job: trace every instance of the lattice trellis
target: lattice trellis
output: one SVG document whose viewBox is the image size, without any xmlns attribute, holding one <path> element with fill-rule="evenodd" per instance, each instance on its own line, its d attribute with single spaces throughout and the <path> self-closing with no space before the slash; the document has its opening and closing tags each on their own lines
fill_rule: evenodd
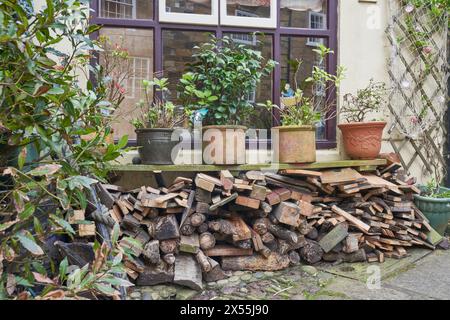
<svg viewBox="0 0 450 320">
<path fill-rule="evenodd" d="M 389 128 L 390 142 L 395 152 L 399 153 L 404 168 L 408 171 L 418 158 L 422 161 L 424 170 L 438 178 L 441 177 L 446 167 L 446 161 L 443 155 L 446 133 L 445 115 L 447 103 L 447 46 L 448 16 L 445 11 L 438 15 L 430 8 L 434 5 L 425 1 L 419 6 L 413 6 L 418 1 L 398 0 L 389 0 L 390 20 L 386 34 L 392 48 L 388 72 L 392 85 L 392 89 L 388 101 L 388 109 L 391 114 Z M 406 159 L 406 150 L 409 145 L 413 148 L 414 152 L 410 159 Z M 396 133 L 403 134 L 404 140 L 399 143 L 394 137 Z"/>
</svg>

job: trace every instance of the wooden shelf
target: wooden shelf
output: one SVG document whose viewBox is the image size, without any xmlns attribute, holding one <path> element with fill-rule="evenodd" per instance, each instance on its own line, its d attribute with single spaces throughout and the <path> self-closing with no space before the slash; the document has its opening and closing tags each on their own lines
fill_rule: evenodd
<svg viewBox="0 0 450 320">
<path fill-rule="evenodd" d="M 127 172 L 152 172 L 156 171 L 185 172 L 207 172 L 224 170 L 237 171 L 262 170 L 302 169 L 308 169 L 313 170 L 331 168 L 356 167 L 359 171 L 370 171 L 375 170 L 377 166 L 382 166 L 387 164 L 386 159 L 377 159 L 373 160 L 346 160 L 330 161 L 300 164 L 249 164 L 232 166 L 226 165 L 146 165 L 135 165 L 131 164 L 123 165 L 112 165 L 112 171 Z"/>
</svg>

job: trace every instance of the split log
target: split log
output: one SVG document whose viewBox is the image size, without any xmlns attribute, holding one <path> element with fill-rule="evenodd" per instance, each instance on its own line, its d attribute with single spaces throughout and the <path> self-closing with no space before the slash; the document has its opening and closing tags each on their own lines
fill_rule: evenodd
<svg viewBox="0 0 450 320">
<path fill-rule="evenodd" d="M 291 243 L 295 243 L 298 241 L 298 237 L 296 233 L 280 226 L 270 223 L 272 222 L 267 221 L 267 228 L 269 232 L 270 232 L 277 237 L 283 240 L 285 240 Z"/>
<path fill-rule="evenodd" d="M 348 233 L 348 224 L 346 223 L 341 223 L 336 226 L 319 241 L 319 245 L 321 246 L 325 253 L 329 252 L 330 251 L 343 240 L 347 237 Z"/>
<path fill-rule="evenodd" d="M 211 266 L 211 270 L 207 273 L 203 273 L 203 279 L 207 282 L 215 282 L 220 280 L 225 279 L 228 277 L 222 269 L 219 263 L 213 259 L 209 257 L 207 257 L 209 262 Z"/>
<path fill-rule="evenodd" d="M 183 252 L 192 253 L 196 254 L 198 251 L 200 247 L 199 241 L 199 237 L 197 233 L 193 233 L 195 234 L 188 236 L 181 235 L 180 239 L 179 250 Z"/>
<path fill-rule="evenodd" d="M 169 253 L 167 254 L 166 254 L 162 256 L 162 260 L 166 262 L 168 265 L 172 265 L 176 262 L 176 258 L 174 254 L 173 253 Z"/>
<path fill-rule="evenodd" d="M 180 228 L 180 234 L 185 236 L 189 236 L 195 233 L 195 227 L 190 224 L 184 223 Z"/>
<path fill-rule="evenodd" d="M 292 203 L 288 202 L 281 202 L 275 209 L 273 212 L 273 216 L 280 222 L 291 226 L 297 227 L 299 223 L 300 209 L 298 206 Z"/>
<path fill-rule="evenodd" d="M 288 257 L 289 255 L 290 264 L 295 266 L 296 265 L 300 264 L 300 256 L 298 252 L 294 250 L 293 250 L 289 252 Z"/>
<path fill-rule="evenodd" d="M 161 261 L 160 263 L 155 265 L 145 266 L 144 271 L 140 273 L 136 281 L 136 286 L 151 286 L 165 283 L 169 283 L 173 282 L 174 278 L 174 270 L 173 265 L 169 265 Z"/>
<path fill-rule="evenodd" d="M 192 226 L 197 227 L 204 223 L 206 219 L 206 217 L 204 214 L 195 212 L 197 213 L 193 213 L 190 217 L 190 223 Z"/>
<path fill-rule="evenodd" d="M 203 290 L 202 275 L 200 267 L 194 257 L 190 255 L 180 254 L 177 258 L 175 264 L 174 278 L 173 281 L 174 283 L 179 285 L 186 286 L 194 290 Z"/>
<path fill-rule="evenodd" d="M 208 256 L 246 256 L 254 254 L 252 249 L 246 249 L 238 248 L 234 246 L 224 245 L 216 245 L 215 247 L 204 251 L 204 253 Z"/>
<path fill-rule="evenodd" d="M 309 264 L 314 264 L 322 260 L 322 257 L 324 253 L 322 248 L 321 247 L 317 242 L 310 240 L 308 240 L 304 246 L 300 249 L 300 255 L 303 260 Z"/>
<path fill-rule="evenodd" d="M 161 258 L 160 255 L 159 246 L 159 242 L 158 240 L 154 240 L 152 241 L 151 241 L 146 244 L 142 253 L 144 260 L 151 264 L 156 264 L 160 263 Z"/>
<path fill-rule="evenodd" d="M 207 232 L 209 228 L 207 223 L 205 222 L 203 223 L 199 226 L 197 228 L 197 232 L 200 234 Z"/>
<path fill-rule="evenodd" d="M 177 238 L 180 236 L 178 223 L 174 214 L 171 214 L 167 215 L 158 217 L 156 222 L 155 225 L 155 238 L 158 240 L 163 240 Z"/>
<path fill-rule="evenodd" d="M 268 232 L 267 226 L 268 220 L 264 218 L 259 218 L 261 219 L 256 219 L 253 223 L 253 228 L 258 234 L 262 235 Z"/>
<path fill-rule="evenodd" d="M 342 253 L 344 252 L 338 253 L 331 252 L 323 254 L 323 260 L 329 262 L 346 262 L 350 263 L 359 262 L 365 262 L 366 260 L 366 254 L 363 248 L 358 250 L 352 253 Z"/>
<path fill-rule="evenodd" d="M 290 262 L 288 255 L 281 255 L 275 252 L 273 252 L 266 258 L 260 255 L 245 256 L 223 257 L 222 260 L 222 266 L 223 270 L 238 271 L 242 270 L 255 271 L 275 271 L 284 269 L 288 267 Z"/>
</svg>

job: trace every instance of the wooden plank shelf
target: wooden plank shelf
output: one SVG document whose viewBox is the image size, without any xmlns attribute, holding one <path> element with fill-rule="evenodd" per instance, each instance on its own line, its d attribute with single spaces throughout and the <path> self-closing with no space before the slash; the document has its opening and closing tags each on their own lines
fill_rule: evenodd
<svg viewBox="0 0 450 320">
<path fill-rule="evenodd" d="M 191 165 L 135 165 L 131 164 L 121 165 L 113 165 L 111 170 L 121 172 L 153 172 L 157 171 L 166 172 L 208 172 L 224 170 L 235 171 L 266 170 L 302 169 L 309 170 L 335 168 L 354 167 L 361 171 L 371 171 L 375 170 L 377 166 L 381 166 L 386 165 L 387 161 L 384 159 L 377 159 L 373 160 L 345 160 L 329 161 L 300 164 L 286 164 L 282 163 L 278 164 L 248 164 L 231 166 L 227 165 L 201 165 L 197 164 Z"/>
</svg>

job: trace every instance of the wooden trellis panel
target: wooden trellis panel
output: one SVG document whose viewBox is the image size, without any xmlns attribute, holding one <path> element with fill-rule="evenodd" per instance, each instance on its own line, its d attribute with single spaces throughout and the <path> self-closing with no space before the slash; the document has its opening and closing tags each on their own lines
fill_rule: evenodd
<svg viewBox="0 0 450 320">
<path fill-rule="evenodd" d="M 392 86 L 388 101 L 388 109 L 392 116 L 388 131 L 392 148 L 399 154 L 404 167 L 408 172 L 416 161 L 421 161 L 424 171 L 441 178 L 446 165 L 446 161 L 443 155 L 446 135 L 445 115 L 447 103 L 447 47 L 448 17 L 446 13 L 439 15 L 432 15 L 430 8 L 431 4 L 427 3 L 415 8 L 411 1 L 397 0 L 390 0 L 390 21 L 386 34 L 391 47 L 391 54 L 388 71 Z M 406 150 L 413 148 L 414 154 L 407 159 Z M 399 142 L 394 136 L 399 133 L 404 136 L 404 140 Z"/>
</svg>

